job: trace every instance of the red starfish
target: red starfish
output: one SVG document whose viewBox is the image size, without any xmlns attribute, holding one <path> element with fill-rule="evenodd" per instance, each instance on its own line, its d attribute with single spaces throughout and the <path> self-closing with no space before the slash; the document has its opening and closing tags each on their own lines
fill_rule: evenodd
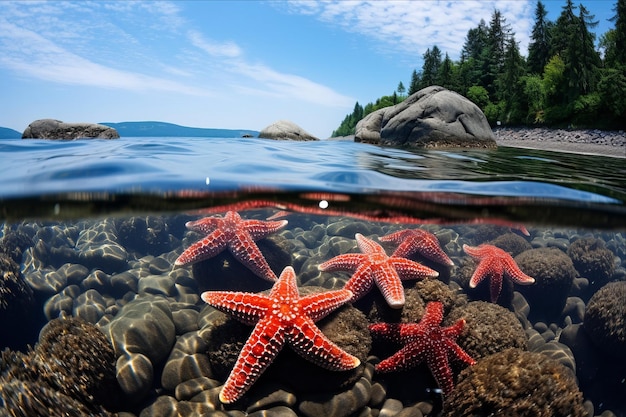
<svg viewBox="0 0 626 417">
<path fill-rule="evenodd" d="M 452 261 L 442 249 L 436 236 L 428 231 L 420 229 L 406 229 L 381 237 L 379 241 L 386 242 L 392 242 L 399 245 L 392 256 L 407 257 L 413 253 L 418 252 L 425 257 L 435 262 L 450 266 L 454 265 Z"/>
<path fill-rule="evenodd" d="M 471 247 L 464 244 L 463 249 L 466 253 L 479 262 L 473 275 L 470 280 L 469 287 L 474 288 L 489 275 L 490 279 L 490 288 L 491 302 L 496 302 L 500 294 L 502 287 L 502 281 L 505 274 L 514 282 L 521 285 L 529 285 L 534 283 L 535 279 L 522 272 L 510 254 L 499 248 L 493 245 L 483 244 L 477 247 Z"/>
<path fill-rule="evenodd" d="M 271 281 L 276 281 L 276 275 L 271 269 L 255 242 L 280 229 L 287 224 L 287 220 L 277 221 L 243 220 L 237 212 L 229 210 L 224 217 L 207 217 L 199 220 L 185 223 L 187 228 L 208 235 L 188 248 L 175 260 L 175 266 L 183 265 L 198 262 L 215 256 L 221 252 L 227 247 L 233 256 L 258 276 Z"/>
<path fill-rule="evenodd" d="M 374 282 L 378 286 L 389 306 L 393 308 L 402 308 L 405 302 L 404 292 L 401 280 L 437 277 L 440 273 L 409 259 L 396 256 L 389 257 L 381 246 L 375 242 L 358 233 L 355 236 L 359 248 L 363 253 L 352 253 L 339 255 L 319 265 L 319 269 L 323 271 L 329 271 L 344 270 L 355 271 L 344 287 L 354 294 L 350 302 L 358 299 L 370 290 Z"/>
<path fill-rule="evenodd" d="M 443 318 L 443 306 L 441 302 L 428 302 L 424 315 L 419 323 L 377 323 L 369 326 L 370 331 L 376 335 L 391 341 L 400 341 L 404 344 L 403 348 L 390 357 L 380 362 L 375 368 L 378 372 L 387 372 L 407 369 L 425 361 L 435 379 L 445 395 L 449 394 L 455 385 L 449 362 L 450 357 L 474 366 L 475 362 L 454 340 L 462 333 L 466 321 L 462 318 L 452 326 L 442 328 L 440 324 Z"/>
<path fill-rule="evenodd" d="M 296 276 L 292 267 L 288 266 L 283 271 L 268 295 L 239 292 L 213 291 L 205 292 L 200 297 L 207 303 L 220 310 L 231 314 L 246 324 L 256 324 L 224 386 L 218 396 L 223 403 L 231 403 L 240 398 L 272 362 L 286 342 L 301 356 L 320 366 L 330 370 L 350 370 L 360 365 L 360 360 L 344 351 L 325 336 L 314 323 L 327 315 L 350 299 L 352 293 L 345 289 L 325 292 L 300 297 L 296 283 Z"/>
</svg>

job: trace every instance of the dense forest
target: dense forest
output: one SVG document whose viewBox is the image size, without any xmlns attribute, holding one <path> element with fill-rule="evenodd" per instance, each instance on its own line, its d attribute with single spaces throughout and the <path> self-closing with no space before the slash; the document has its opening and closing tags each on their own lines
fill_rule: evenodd
<svg viewBox="0 0 626 417">
<path fill-rule="evenodd" d="M 613 8 L 614 15 L 610 21 L 616 25 L 599 38 L 598 51 L 595 46 L 596 36 L 592 29 L 598 24 L 582 3 L 576 7 L 571 0 L 567 0 L 556 22 L 548 21 L 544 4 L 539 0 L 536 5 L 534 23 L 526 57 L 521 54 L 513 32 L 500 12 L 495 9 L 488 24 L 482 19 L 478 27 L 468 30 L 459 61 L 453 61 L 435 45 L 424 52 L 421 71 L 413 70 L 408 90 L 401 81 L 392 95 L 381 97 L 363 107 L 357 102 L 352 113 L 348 114 L 332 136 L 352 135 L 357 122 L 372 111 L 401 102 L 408 96 L 429 85 L 439 85 L 462 94 L 480 107 L 493 127 L 498 122 L 504 125 L 538 125 L 559 127 L 617 129 L 626 128 L 626 0 L 617 0 Z"/>
</svg>

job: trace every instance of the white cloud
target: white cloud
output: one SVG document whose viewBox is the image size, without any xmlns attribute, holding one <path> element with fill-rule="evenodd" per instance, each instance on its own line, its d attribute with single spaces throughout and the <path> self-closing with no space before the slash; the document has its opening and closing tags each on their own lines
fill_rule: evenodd
<svg viewBox="0 0 626 417">
<path fill-rule="evenodd" d="M 233 42 L 217 42 L 207 39 L 199 32 L 195 30 L 188 31 L 188 36 L 192 44 L 213 57 L 222 58 L 232 58 L 240 56 L 242 52 L 238 45 Z"/>
<path fill-rule="evenodd" d="M 0 56 L 0 66 L 10 69 L 21 76 L 30 76 L 35 78 L 64 84 L 93 86 L 105 88 L 117 88 L 129 90 L 149 90 L 170 91 L 193 95 L 205 95 L 209 92 L 170 80 L 133 72 L 119 70 L 96 63 L 70 52 L 38 34 L 0 19 L 0 45 L 2 52 Z"/>
<path fill-rule="evenodd" d="M 297 75 L 280 72 L 263 64 L 251 63 L 246 60 L 243 52 L 236 43 L 229 42 L 221 43 L 208 40 L 198 31 L 189 31 L 188 35 L 192 44 L 213 58 L 222 60 L 217 63 L 211 61 L 211 67 L 219 66 L 221 72 L 233 75 L 231 87 L 244 94 L 266 96 L 277 98 L 287 98 L 293 100 L 305 101 L 331 107 L 342 107 L 351 106 L 355 99 L 340 94 L 328 87 Z"/>
<path fill-rule="evenodd" d="M 468 30 L 477 27 L 482 17 L 488 24 L 495 9 L 500 11 L 515 34 L 515 39 L 519 42 L 521 51 L 525 53 L 533 20 L 534 2 L 518 0 L 437 1 L 433 0 L 409 1 L 334 0 L 317 2 L 306 0 L 292 0 L 286 3 L 271 3 L 291 13 L 316 16 L 319 20 L 339 27 L 346 31 L 375 40 L 378 51 L 392 50 L 419 59 L 426 50 L 436 44 L 444 53 L 448 52 L 453 59 L 458 59 Z"/>
</svg>

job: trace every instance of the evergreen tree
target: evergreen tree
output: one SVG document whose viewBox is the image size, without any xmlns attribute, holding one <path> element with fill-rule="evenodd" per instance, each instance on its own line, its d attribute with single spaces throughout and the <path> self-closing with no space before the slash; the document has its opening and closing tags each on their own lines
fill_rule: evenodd
<svg viewBox="0 0 626 417">
<path fill-rule="evenodd" d="M 411 81 L 409 89 L 408 94 L 411 95 L 418 91 L 419 91 L 421 83 L 420 77 L 419 76 L 417 72 L 418 71 L 414 69 L 411 76 Z"/>
<path fill-rule="evenodd" d="M 436 84 L 448 89 L 452 90 L 456 90 L 456 83 L 454 71 L 454 64 L 450 58 L 447 51 L 438 72 Z"/>
<path fill-rule="evenodd" d="M 532 30 L 531 41 L 528 47 L 528 67 L 530 72 L 536 74 L 541 74 L 550 57 L 550 35 L 553 24 L 546 20 L 547 12 L 544 5 L 541 1 L 537 1 L 535 12 L 535 22 Z"/>
<path fill-rule="evenodd" d="M 397 93 L 401 96 L 403 96 L 406 90 L 404 84 L 400 81 L 396 89 Z"/>
<path fill-rule="evenodd" d="M 618 0 L 614 8 L 615 14 L 610 20 L 611 22 L 615 22 L 615 28 L 603 36 L 603 43 L 605 47 L 605 61 L 609 67 L 626 66 L 626 0 Z"/>
<path fill-rule="evenodd" d="M 550 57 L 559 54 L 563 57 L 569 44 L 574 37 L 574 35 L 577 18 L 575 13 L 576 9 L 572 0 L 566 0 L 566 3 L 553 28 L 550 32 L 550 37 L 551 41 L 550 48 Z"/>
<path fill-rule="evenodd" d="M 486 88 L 489 93 L 491 98 L 495 98 L 496 89 L 495 80 L 502 71 L 504 65 L 505 55 L 505 51 L 508 39 L 510 35 L 510 27 L 506 24 L 506 20 L 499 10 L 494 10 L 490 23 L 488 32 L 486 48 L 483 49 L 481 56 L 483 66 L 481 78 L 481 85 Z"/>
<path fill-rule="evenodd" d="M 436 84 L 438 72 L 442 62 L 440 49 L 436 45 L 432 47 L 432 51 L 429 47 L 423 56 L 424 61 L 422 69 L 421 82 L 421 89 Z"/>
<path fill-rule="evenodd" d="M 461 59 L 458 70 L 458 87 L 461 93 L 466 93 L 471 86 L 477 85 L 481 85 L 481 77 L 483 65 L 484 50 L 487 46 L 488 28 L 484 20 L 481 19 L 478 27 L 469 30 L 467 34 L 461 54 Z"/>
<path fill-rule="evenodd" d="M 505 53 L 505 58 L 502 70 L 496 81 L 498 100 L 503 103 L 502 107 L 505 113 L 499 117 L 508 123 L 518 123 L 526 116 L 527 110 L 527 104 L 523 102 L 523 84 L 520 82 L 522 77 L 526 74 L 525 62 L 523 58 L 520 54 L 519 48 L 513 34 L 508 38 Z"/>
</svg>

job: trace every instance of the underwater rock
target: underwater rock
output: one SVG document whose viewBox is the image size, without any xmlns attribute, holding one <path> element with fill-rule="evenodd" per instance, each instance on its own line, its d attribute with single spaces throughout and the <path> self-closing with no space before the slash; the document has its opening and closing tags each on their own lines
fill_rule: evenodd
<svg viewBox="0 0 626 417">
<path fill-rule="evenodd" d="M 538 248 L 525 251 L 514 258 L 518 265 L 527 274 L 535 278 L 535 284 L 518 288 L 519 292 L 525 297 L 531 307 L 529 317 L 531 321 L 543 320 L 549 322 L 556 321 L 560 316 L 565 306 L 576 272 L 570 258 L 561 250 L 554 248 Z"/>
<path fill-rule="evenodd" d="M 607 248 L 603 240 L 593 237 L 580 238 L 571 243 L 567 251 L 567 253 L 571 259 L 574 267 L 582 277 L 586 277 L 589 281 L 591 294 L 592 293 L 609 281 L 615 271 L 614 256 L 613 252 Z"/>
<path fill-rule="evenodd" d="M 120 222 L 117 226 L 119 241 L 128 251 L 135 253 L 138 258 L 147 255 L 157 256 L 165 252 L 172 250 L 174 245 L 177 243 L 170 233 L 168 223 L 164 217 L 150 216 L 144 217 L 129 217 Z"/>
<path fill-rule="evenodd" d="M 481 415 L 519 415 L 541 417 L 588 417 L 583 404 L 582 395 L 577 386 L 573 373 L 565 367 L 541 354 L 523 351 L 519 349 L 512 348 L 488 356 L 478 361 L 476 365 L 467 368 L 460 373 L 458 383 L 450 395 L 445 398 L 443 417 L 459 417 Z"/>
<path fill-rule="evenodd" d="M 85 266 L 89 269 L 98 268 L 107 273 L 122 272 L 128 268 L 127 262 L 129 256 L 126 250 L 122 245 L 118 243 L 117 230 L 113 219 L 105 219 L 100 222 L 80 231 L 76 244 L 76 248 L 80 261 L 79 263 Z"/>
<path fill-rule="evenodd" d="M 142 295 L 125 305 L 117 315 L 107 324 L 103 326 L 102 330 L 112 342 L 118 361 L 116 365 L 118 382 L 123 389 L 130 401 L 138 402 L 147 394 L 153 382 L 152 378 L 155 373 L 154 366 L 160 366 L 169 353 L 175 342 L 175 328 L 170 307 L 167 301 L 161 297 L 150 295 Z"/>
<path fill-rule="evenodd" d="M 323 416 L 338 417 L 346 417 L 353 414 L 365 406 L 369 401 L 371 397 L 371 393 L 373 369 L 373 364 L 367 362 L 366 370 L 357 382 L 347 390 L 339 392 L 332 392 L 303 395 L 300 402 L 298 409 L 301 415 L 309 417 Z"/>
<path fill-rule="evenodd" d="M 626 364 L 626 357 L 624 352 L 626 352 L 626 281 L 619 281 L 606 284 L 595 293 L 588 302 L 583 322 L 583 326 L 585 330 L 591 337 L 591 339 L 602 351 L 611 356 L 616 360 Z"/>
<path fill-rule="evenodd" d="M 608 410 L 623 410 L 626 396 L 626 386 L 623 381 L 626 374 L 626 363 L 616 360 L 614 355 L 608 355 L 598 347 L 581 324 L 574 324 L 566 327 L 562 332 L 559 340 L 570 348 L 575 356 L 577 364 L 576 369 L 576 376 L 585 396 L 595 404 L 595 415 L 615 415 Z"/>
<path fill-rule="evenodd" d="M 77 318 L 53 319 L 42 329 L 39 342 L 28 354 L 11 354 L 6 351 L 2 354 L 3 370 L 0 380 L 0 396 L 6 407 L 12 405 L 18 408 L 13 415 L 49 415 L 50 410 L 55 410 L 56 415 L 108 415 L 102 407 L 118 407 L 119 391 L 115 378 L 115 358 L 113 348 L 101 331 L 91 324 Z M 53 407 L 44 414 L 39 414 L 46 403 Z M 77 410 L 64 414 L 59 410 Z M 32 410 L 32 414 L 25 410 Z"/>
<path fill-rule="evenodd" d="M 462 318 L 466 320 L 465 331 L 458 337 L 457 342 L 474 360 L 478 360 L 491 354 L 502 351 L 508 348 L 518 348 L 526 351 L 528 339 L 525 332 L 515 314 L 499 305 L 483 301 L 473 301 L 462 307 L 453 309 L 444 321 L 444 325 L 449 326 Z"/>
<path fill-rule="evenodd" d="M 509 232 L 501 235 L 490 241 L 488 243 L 502 249 L 510 254 L 514 257 L 527 250 L 532 249 L 532 245 L 523 237 L 514 233 Z"/>
<path fill-rule="evenodd" d="M 35 301 L 33 291 L 24 279 L 20 270 L 20 266 L 7 254 L 0 250 L 0 323 L 2 323 L 0 331 L 0 340 L 4 341 L 0 347 L 20 348 L 27 344 L 34 335 L 33 332 L 28 332 L 29 325 L 34 317 L 33 311 L 38 307 Z"/>
<path fill-rule="evenodd" d="M 189 380 L 193 380 L 203 377 L 210 378 L 214 378 L 209 359 L 206 353 L 208 348 L 206 341 L 199 336 L 197 332 L 190 332 L 178 338 L 178 339 L 171 352 L 163 369 L 161 377 L 161 383 L 162 387 L 170 391 L 175 389 L 181 384 Z"/>
</svg>

